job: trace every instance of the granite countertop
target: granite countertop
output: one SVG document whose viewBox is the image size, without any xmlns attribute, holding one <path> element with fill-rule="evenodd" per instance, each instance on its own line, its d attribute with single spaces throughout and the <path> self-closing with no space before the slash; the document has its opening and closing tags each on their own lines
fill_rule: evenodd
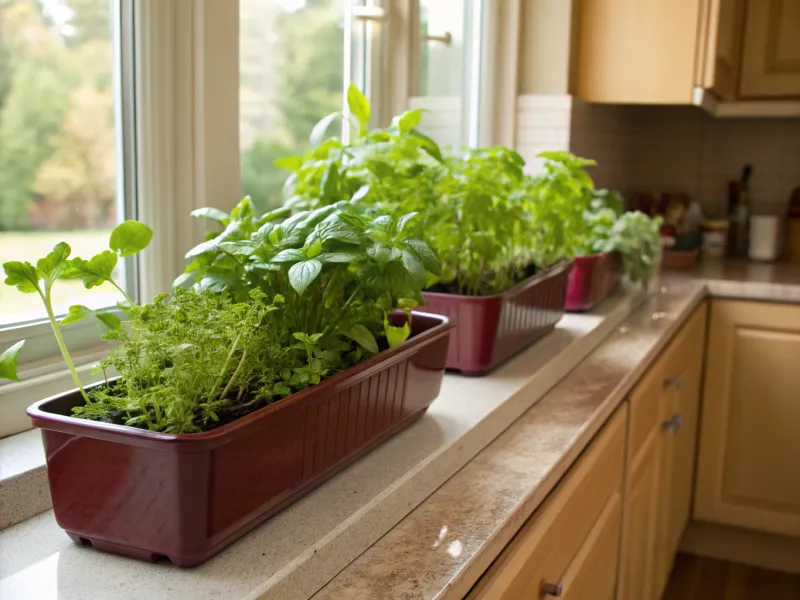
<svg viewBox="0 0 800 600">
<path fill-rule="evenodd" d="M 549 393 L 393 529 L 326 586 L 312 600 L 363 599 L 368 598 L 415 600 L 462 599 L 550 492 L 676 332 L 706 297 L 789 302 L 800 302 L 800 266 L 738 262 L 704 265 L 692 273 L 670 272 L 662 274 L 655 293 Z"/>
<path fill-rule="evenodd" d="M 618 294 L 587 315 L 567 315 L 555 332 L 486 378 L 475 379 L 447 376 L 442 394 L 422 421 L 395 437 L 200 567 L 188 570 L 109 555 L 73 545 L 59 529 L 49 511 L 0 532 L 0 598 L 148 598 L 262 598 L 293 599 L 386 598 L 419 599 L 461 598 L 548 494 L 691 312 L 708 296 L 800 302 L 800 267 L 736 263 L 703 267 L 696 272 L 663 274 L 649 298 Z"/>
</svg>

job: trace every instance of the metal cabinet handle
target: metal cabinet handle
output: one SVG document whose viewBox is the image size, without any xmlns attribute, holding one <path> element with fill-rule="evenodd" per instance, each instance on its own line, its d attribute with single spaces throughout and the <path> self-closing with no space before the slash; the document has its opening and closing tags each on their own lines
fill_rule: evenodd
<svg viewBox="0 0 800 600">
<path fill-rule="evenodd" d="M 663 382 L 663 388 L 666 389 L 673 387 L 678 390 L 681 390 L 682 378 L 680 375 L 676 375 L 672 377 L 665 378 Z"/>
<path fill-rule="evenodd" d="M 563 590 L 561 583 L 555 583 L 543 582 L 541 586 L 541 592 L 546 595 L 554 597 L 561 597 Z"/>
</svg>

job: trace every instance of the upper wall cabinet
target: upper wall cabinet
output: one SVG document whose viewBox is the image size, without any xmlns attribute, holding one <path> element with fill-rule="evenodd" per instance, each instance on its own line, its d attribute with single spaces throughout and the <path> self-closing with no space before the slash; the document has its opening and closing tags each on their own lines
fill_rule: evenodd
<svg viewBox="0 0 800 600">
<path fill-rule="evenodd" d="M 658 104 L 691 104 L 697 102 L 697 90 L 710 92 L 717 100 L 728 101 L 747 99 L 800 99 L 800 0 L 576 0 L 572 90 L 578 98 L 588 102 Z"/>
<path fill-rule="evenodd" d="M 747 26 L 745 31 L 741 75 L 740 96 L 747 98 L 765 98 L 788 97 L 800 98 L 800 0 L 749 0 L 747 8 Z"/>
</svg>

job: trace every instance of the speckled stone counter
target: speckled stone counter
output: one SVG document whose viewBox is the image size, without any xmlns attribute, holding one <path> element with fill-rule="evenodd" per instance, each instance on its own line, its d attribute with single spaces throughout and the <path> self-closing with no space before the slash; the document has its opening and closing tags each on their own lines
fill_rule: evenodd
<svg viewBox="0 0 800 600">
<path fill-rule="evenodd" d="M 463 598 L 562 477 L 662 349 L 706 296 L 800 303 L 800 266 L 742 263 L 707 265 L 692 273 L 663 273 L 650 300 L 620 325 L 594 352 L 506 431 L 316 595 L 312 600 L 366 599 L 438 600 Z"/>
<path fill-rule="evenodd" d="M 47 512 L 0 532 L 0 599 L 133 599 L 210 598 L 231 599 L 404 599 L 461 598 L 544 499 L 695 307 L 708 295 L 774 301 L 800 301 L 800 267 L 731 264 L 705 268 L 693 274 L 664 274 L 647 301 L 621 295 L 611 298 L 590 315 L 568 316 L 554 333 L 488 377 L 477 379 L 448 376 L 442 395 L 424 419 L 385 444 L 200 567 L 188 570 L 109 555 L 72 545 Z M 597 340 L 588 346 L 576 342 L 593 337 Z"/>
</svg>

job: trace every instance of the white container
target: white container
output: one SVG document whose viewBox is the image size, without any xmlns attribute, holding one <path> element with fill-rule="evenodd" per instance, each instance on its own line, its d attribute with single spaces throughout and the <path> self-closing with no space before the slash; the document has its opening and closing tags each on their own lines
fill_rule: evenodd
<svg viewBox="0 0 800 600">
<path fill-rule="evenodd" d="M 749 257 L 754 260 L 765 261 L 772 261 L 777 259 L 780 253 L 781 242 L 782 220 L 779 216 L 771 215 L 754 215 L 750 217 L 749 242 Z"/>
</svg>

